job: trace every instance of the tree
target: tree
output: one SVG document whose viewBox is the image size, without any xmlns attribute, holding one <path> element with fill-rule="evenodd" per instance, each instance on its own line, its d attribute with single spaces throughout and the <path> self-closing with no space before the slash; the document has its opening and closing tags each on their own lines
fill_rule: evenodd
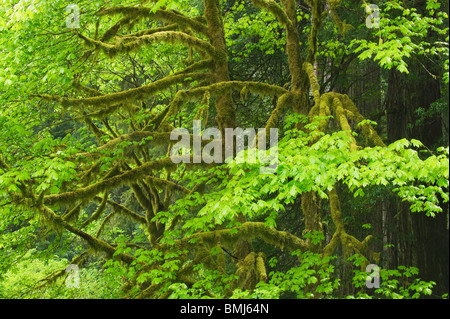
<svg viewBox="0 0 450 319">
<path fill-rule="evenodd" d="M 54 88 L 38 85 L 16 90 L 4 99 L 9 103 L 2 115 L 4 137 L 13 136 L 18 132 L 24 141 L 16 145 L 6 139 L 2 141 L 0 162 L 4 213 L 11 220 L 17 207 L 26 217 L 21 218 L 26 224 L 38 218 L 49 229 L 61 235 L 68 233 L 84 240 L 87 249 L 70 262 L 81 266 L 89 254 L 101 253 L 110 274 L 121 276 L 125 296 L 143 298 L 197 296 L 227 297 L 236 296 L 275 296 L 290 291 L 301 297 L 323 297 L 338 293 L 339 279 L 333 276 L 333 261 L 338 255 L 360 267 L 359 281 L 367 265 L 380 262 L 380 249 L 371 244 L 372 234 L 359 239 L 349 231 L 342 202 L 344 196 L 362 197 L 373 189 L 385 188 L 409 202 L 412 211 L 420 211 L 432 216 L 443 211 L 440 205 L 448 201 L 448 147 L 424 158 L 414 149 L 424 146 L 417 140 L 399 140 L 387 146 L 373 127 L 373 122 L 364 118 L 348 95 L 327 90 L 317 79 L 317 60 L 320 30 L 333 24 L 342 36 L 353 27 L 339 16 L 340 1 L 313 0 L 304 2 L 263 0 L 225 2 L 206 0 L 193 5 L 180 1 L 144 1 L 138 5 L 112 1 L 107 8 L 97 3 L 85 4 L 86 26 L 60 32 L 48 21 L 48 28 L 40 27 L 56 46 L 65 48 L 60 60 L 48 63 L 58 72 L 47 71 L 44 78 L 62 76 Z M 275 174 L 260 174 L 260 163 L 240 163 L 239 157 L 251 153 L 251 147 L 230 163 L 212 166 L 198 161 L 195 153 L 180 157 L 184 164 L 178 164 L 170 154 L 173 146 L 170 136 L 176 127 L 190 128 L 194 119 L 216 126 L 224 138 L 227 129 L 238 127 L 245 117 L 235 105 L 251 99 L 249 108 L 264 119 L 264 128 L 282 128 L 282 137 L 278 146 L 279 164 Z M 239 57 L 226 41 L 237 33 L 231 21 L 237 16 L 252 16 L 274 33 L 254 35 L 255 54 L 266 56 L 286 53 L 276 81 L 260 75 L 261 66 L 241 80 L 242 71 L 237 65 L 231 75 L 229 65 Z M 432 284 L 416 280 L 392 290 L 392 282 L 386 276 L 384 289 L 378 292 L 390 297 L 417 297 L 419 291 L 430 295 Z M 265 252 L 270 251 L 279 258 L 285 250 L 292 253 L 296 264 L 283 274 L 276 267 L 276 256 L 268 260 Z M 139 226 L 119 235 L 107 230 L 111 221 L 119 215 Z M 31 111 L 35 134 L 22 130 L 24 116 L 11 117 L 13 105 L 20 105 L 19 115 Z M 290 210 L 302 229 L 278 229 L 277 220 Z M 365 59 L 378 49 L 377 58 L 391 54 L 363 40 L 355 52 L 363 52 Z M 41 19 L 31 20 L 12 27 L 1 27 L 4 34 L 16 34 L 15 28 L 36 29 Z M 33 57 L 25 54 L 18 60 L 42 77 L 45 66 L 35 67 Z M 48 53 L 56 54 L 49 45 L 31 40 L 29 35 L 21 31 L 32 52 L 42 45 Z M 390 63 L 383 57 L 379 63 L 404 71 L 404 62 L 401 55 Z M 388 272 L 382 276 L 412 275 L 415 271 L 405 267 L 400 273 Z M 341 292 L 340 296 L 358 292 L 368 298 L 365 288 Z M 6 46 L 23 52 L 24 46 L 5 40 Z M 69 126 L 70 133 L 56 138 L 62 124 Z M 259 134 L 252 145 L 261 146 L 265 138 Z M 45 279 L 50 281 L 65 273 L 58 272 Z M 47 127 L 36 128 L 43 116 Z M 39 1 L 41 11 L 53 16 Z M 34 103 L 45 105 L 47 109 L 36 109 Z M 20 13 L 21 3 L 12 8 Z M 236 47 L 244 44 L 235 38 Z M 266 44 L 274 45 L 263 53 Z M 13 84 L 7 78 L 3 86 Z M 275 270 L 268 274 L 268 265 Z M 278 42 L 268 42 L 273 36 Z"/>
</svg>

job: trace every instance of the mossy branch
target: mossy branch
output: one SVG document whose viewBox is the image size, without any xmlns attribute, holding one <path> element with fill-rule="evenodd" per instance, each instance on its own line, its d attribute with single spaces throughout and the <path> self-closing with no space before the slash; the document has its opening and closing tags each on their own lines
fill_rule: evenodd
<svg viewBox="0 0 450 319">
<path fill-rule="evenodd" d="M 77 205 L 62 216 L 63 219 L 68 222 L 76 222 L 78 219 L 82 207 L 82 203 L 80 203 Z"/>
<path fill-rule="evenodd" d="M 134 212 L 122 205 L 114 201 L 107 199 L 107 203 L 112 206 L 114 210 L 126 217 L 127 217 L 136 222 L 142 224 L 146 224 L 146 221 L 145 217 L 138 214 Z M 96 200 L 100 200 L 101 198 L 96 196 Z"/>
<path fill-rule="evenodd" d="M 173 75 L 177 75 L 189 73 L 200 70 L 207 69 L 213 70 L 214 66 L 213 60 L 211 59 L 206 59 L 194 63 L 185 68 L 185 69 L 174 73 Z"/>
<path fill-rule="evenodd" d="M 289 92 L 282 95 L 278 98 L 277 104 L 275 108 L 272 112 L 266 124 L 266 132 L 270 132 L 270 128 L 275 128 L 280 115 L 285 109 L 292 101 L 292 94 Z"/>
<path fill-rule="evenodd" d="M 209 78 L 209 73 L 187 73 L 185 74 L 172 75 L 164 78 L 138 88 L 136 88 L 121 92 L 112 93 L 100 96 L 80 99 L 66 98 L 53 95 L 33 95 L 46 100 L 59 102 L 64 106 L 82 106 L 86 105 L 99 106 L 109 106 L 125 102 L 142 100 L 170 87 L 179 83 L 187 83 L 198 80 Z"/>
<path fill-rule="evenodd" d="M 332 103 L 333 109 L 334 111 L 340 124 L 341 129 L 346 132 L 352 140 L 352 142 L 350 145 L 350 151 L 353 151 L 357 149 L 357 144 L 355 139 L 353 135 L 352 134 L 352 130 L 347 118 L 346 113 L 341 102 L 339 98 L 335 97 L 333 100 L 333 105 Z"/>
<path fill-rule="evenodd" d="M 11 169 L 10 168 L 10 166 L 3 160 L 1 154 L 0 156 L 0 168 L 7 170 Z"/>
<path fill-rule="evenodd" d="M 47 206 L 41 203 L 38 208 L 42 215 L 44 215 L 48 222 L 54 225 L 53 228 L 63 228 L 85 240 L 92 249 L 97 252 L 104 252 L 109 258 L 113 258 L 129 263 L 133 262 L 135 258 L 134 257 L 124 253 L 118 254 L 115 255 L 116 249 L 106 242 L 99 239 L 90 235 L 71 225 L 56 214 Z"/>
<path fill-rule="evenodd" d="M 162 119 L 161 124 L 165 122 L 179 110 L 181 106 L 189 101 L 202 98 L 206 92 L 210 92 L 211 95 L 219 96 L 228 90 L 233 88 L 240 92 L 245 88 L 250 92 L 263 96 L 273 96 L 282 95 L 289 92 L 287 90 L 281 87 L 259 82 L 235 81 L 227 81 L 225 82 L 221 82 L 188 90 L 182 90 L 178 91 L 175 97 L 169 105 L 169 109 L 163 120 Z"/>
<path fill-rule="evenodd" d="M 215 57 L 215 49 L 207 42 L 196 37 L 180 31 L 162 31 L 138 37 L 132 37 L 116 38 L 117 44 L 111 44 L 90 38 L 80 33 L 76 34 L 85 41 L 87 45 L 97 48 L 103 51 L 107 56 L 112 57 L 120 53 L 128 53 L 139 49 L 145 45 L 162 42 L 167 42 L 171 43 L 178 42 L 197 49 L 199 52 L 203 52 L 211 57 Z"/>
<path fill-rule="evenodd" d="M 187 195 L 191 193 L 191 191 L 187 188 L 183 186 L 173 182 L 169 180 L 163 179 L 157 177 L 151 176 L 150 176 L 145 179 L 151 184 L 157 186 L 166 187 L 177 190 Z"/>
<path fill-rule="evenodd" d="M 80 153 L 75 154 L 76 157 L 82 157 L 97 158 L 101 156 L 107 150 L 114 150 L 120 143 L 127 142 L 131 142 L 134 144 L 126 147 L 131 148 L 147 145 L 163 145 L 170 142 L 170 132 L 161 132 L 139 131 L 135 131 L 135 132 L 127 134 L 122 135 L 116 138 L 109 141 L 105 144 L 96 148 L 95 151 Z M 192 134 L 190 134 L 188 138 L 192 138 Z"/>
<path fill-rule="evenodd" d="M 360 254 L 373 260 L 379 263 L 379 253 L 374 252 L 368 248 L 368 243 L 373 236 L 368 235 L 363 241 L 360 241 L 353 236 L 346 233 L 339 197 L 336 189 L 334 187 L 329 193 L 330 207 L 332 220 L 336 227 L 336 230 L 330 242 L 324 247 L 323 252 L 324 256 L 331 256 L 334 252 L 339 244 L 341 244 L 343 253 L 345 259 L 356 253 Z"/>
<path fill-rule="evenodd" d="M 92 222 L 99 219 L 104 210 L 105 210 L 108 199 L 108 193 L 106 193 L 103 198 L 100 204 L 97 208 L 95 212 L 93 213 L 91 217 L 84 221 L 80 228 L 81 229 L 85 228 L 88 225 Z"/>
<path fill-rule="evenodd" d="M 121 39 L 126 40 L 128 39 L 131 40 L 147 35 L 149 35 L 160 32 L 169 31 L 174 31 L 178 30 L 178 26 L 175 24 L 171 24 L 166 26 L 155 28 L 147 29 L 143 30 L 130 34 L 125 35 L 120 37 Z"/>
<path fill-rule="evenodd" d="M 344 108 L 348 111 L 347 113 L 349 117 L 353 120 L 358 124 L 364 121 L 365 119 L 360 113 L 358 109 L 352 101 L 347 95 L 340 95 L 340 99 Z M 386 147 L 386 145 L 371 124 L 367 122 L 365 122 L 361 125 L 361 129 L 363 133 L 375 146 Z"/>
<path fill-rule="evenodd" d="M 259 238 L 268 243 L 283 250 L 286 249 L 290 251 L 298 250 L 299 249 L 303 251 L 312 249 L 311 245 L 302 239 L 290 233 L 283 231 L 279 231 L 273 228 L 268 227 L 262 222 L 246 222 L 236 228 L 216 230 L 208 232 L 196 233 L 187 238 L 182 239 L 177 243 L 181 246 L 191 246 L 190 242 L 196 238 L 200 239 L 211 246 L 215 246 L 219 242 L 227 246 L 232 246 L 236 243 L 238 239 L 243 239 L 250 240 L 255 238 Z"/>
<path fill-rule="evenodd" d="M 288 28 L 292 28 L 292 23 L 284 9 L 277 3 L 273 0 L 252 0 L 252 4 L 253 3 L 255 7 L 259 7 L 260 8 L 265 9 L 271 13 L 280 23 Z"/>
<path fill-rule="evenodd" d="M 58 203 L 72 203 L 77 200 L 88 200 L 94 198 L 98 193 L 107 191 L 122 185 L 131 183 L 151 174 L 153 170 L 158 170 L 164 168 L 172 167 L 176 165 L 170 157 L 162 159 L 148 162 L 134 169 L 125 172 L 117 176 L 102 180 L 96 183 L 83 188 L 80 188 L 74 191 L 59 194 L 55 194 L 44 196 L 44 203 L 47 205 L 54 205 Z"/>
<path fill-rule="evenodd" d="M 60 269 L 53 272 L 44 278 L 38 281 L 32 290 L 37 290 L 42 288 L 53 283 L 58 279 L 62 277 L 66 277 L 70 274 L 64 269 Z M 72 265 L 76 265 L 80 266 L 84 263 L 88 256 L 89 255 L 87 251 L 86 251 L 72 259 L 73 260 L 69 263 Z"/>
<path fill-rule="evenodd" d="M 314 97 L 315 105 L 319 105 L 320 103 L 320 86 L 317 80 L 317 78 L 314 72 L 314 69 L 311 63 L 307 62 L 303 63 L 303 67 L 308 76 L 312 92 Z"/>
<path fill-rule="evenodd" d="M 133 20 L 132 18 L 127 16 L 121 19 L 103 34 L 103 36 L 101 36 L 100 41 L 105 42 L 106 42 L 112 38 L 125 26 L 129 24 Z"/>
<path fill-rule="evenodd" d="M 104 95 L 104 94 L 97 90 L 86 86 L 81 84 L 79 78 L 75 78 L 72 82 L 71 84 L 72 86 L 73 87 L 79 91 L 85 93 L 87 96 L 92 97 Z"/>
<path fill-rule="evenodd" d="M 166 10 L 160 9 L 153 12 L 152 8 L 140 7 L 135 7 L 115 6 L 117 7 L 103 9 L 97 13 L 99 16 L 112 15 L 122 14 L 129 17 L 151 18 L 174 24 L 177 24 L 180 28 L 185 29 L 189 28 L 196 32 L 207 35 L 207 29 L 205 25 L 198 20 L 200 19 L 191 18 L 177 11 L 171 10 Z"/>
<path fill-rule="evenodd" d="M 328 14 L 328 10 L 323 10 L 324 0 L 311 0 L 311 7 L 312 23 L 311 30 L 309 38 L 309 47 L 307 56 L 306 61 L 310 63 L 314 63 L 317 50 L 317 43 L 319 31 L 321 27 L 324 20 Z"/>
</svg>

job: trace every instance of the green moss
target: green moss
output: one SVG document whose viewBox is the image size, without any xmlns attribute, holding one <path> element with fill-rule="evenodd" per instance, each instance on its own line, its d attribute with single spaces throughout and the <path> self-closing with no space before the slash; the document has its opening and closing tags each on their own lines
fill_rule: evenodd
<svg viewBox="0 0 450 319">
<path fill-rule="evenodd" d="M 81 229 L 85 228 L 90 223 L 99 219 L 101 215 L 104 211 L 105 210 L 108 198 L 108 194 L 105 194 L 100 204 L 97 208 L 95 212 L 93 213 L 91 217 L 84 221 L 80 228 Z"/>
<path fill-rule="evenodd" d="M 153 12 L 151 8 L 141 7 L 133 7 L 115 6 L 115 7 L 103 9 L 98 13 L 98 16 L 123 14 L 128 18 L 132 18 L 136 20 L 144 18 L 150 18 L 156 20 L 160 20 L 168 23 L 175 24 L 180 28 L 184 30 L 190 29 L 194 31 L 205 35 L 207 34 L 207 30 L 201 18 L 192 18 L 185 15 L 179 12 L 174 10 L 170 10 L 160 9 Z"/>
<path fill-rule="evenodd" d="M 352 140 L 352 142 L 350 145 L 350 150 L 353 151 L 357 149 L 357 146 L 356 141 L 353 135 L 352 134 L 352 129 L 349 123 L 347 118 L 346 113 L 341 102 L 339 98 L 335 97 L 333 100 L 333 109 L 339 122 L 341 129 L 346 132 Z"/>
<path fill-rule="evenodd" d="M 70 223 L 76 223 L 77 220 L 81 211 L 82 206 L 81 202 L 74 207 L 62 216 L 62 218 L 66 221 Z"/>
<path fill-rule="evenodd" d="M 314 97 L 315 105 L 319 105 L 320 103 L 320 87 L 315 74 L 313 66 L 310 63 L 306 62 L 303 65 L 303 67 L 306 72 L 308 76 L 313 95 Z"/>
<path fill-rule="evenodd" d="M 94 198 L 98 193 L 106 191 L 128 183 L 131 183 L 142 178 L 146 175 L 150 175 L 153 170 L 160 170 L 166 167 L 174 166 L 175 165 L 170 157 L 145 163 L 141 166 L 108 179 L 103 180 L 91 185 L 69 192 L 44 196 L 44 201 L 46 205 L 54 205 L 58 203 L 73 203 L 77 200 L 85 200 Z"/>
<path fill-rule="evenodd" d="M 292 94 L 288 92 L 282 95 L 278 98 L 277 104 L 275 108 L 272 112 L 267 122 L 265 127 L 266 131 L 266 133 L 270 132 L 270 128 L 274 128 L 277 127 L 277 122 L 280 117 L 287 107 L 292 104 Z M 252 144 L 256 146 L 256 143 Z"/>
<path fill-rule="evenodd" d="M 276 19 L 283 25 L 289 28 L 292 28 L 292 23 L 284 9 L 276 2 L 272 0 L 252 0 L 252 3 L 257 7 L 265 9 L 273 14 Z"/>
<path fill-rule="evenodd" d="M 350 235 L 346 233 L 338 194 L 335 188 L 329 192 L 331 214 L 333 222 L 336 226 L 336 230 L 330 242 L 324 247 L 323 252 L 324 256 L 331 256 L 339 245 L 341 245 L 344 257 L 347 258 L 355 254 L 359 254 L 364 256 L 371 260 L 378 262 L 380 254 L 372 251 L 368 247 L 368 243 L 373 236 L 367 236 L 362 242 Z"/>
<path fill-rule="evenodd" d="M 301 205 L 305 220 L 305 232 L 311 232 L 317 231 L 323 233 L 323 229 L 321 221 L 320 210 L 320 199 L 317 194 L 318 193 L 313 192 L 303 193 L 301 199 Z M 318 249 L 318 247 L 314 247 L 314 251 Z M 307 242 L 310 243 L 309 239 Z"/>
<path fill-rule="evenodd" d="M 187 83 L 207 78 L 209 74 L 205 73 L 188 73 L 184 74 L 180 74 L 168 76 L 164 78 L 138 88 L 131 89 L 123 92 L 112 93 L 105 95 L 81 99 L 62 98 L 62 97 L 50 95 L 34 95 L 37 97 L 47 100 L 58 102 L 67 107 L 70 106 L 77 106 L 83 108 L 88 105 L 99 107 L 102 106 L 108 106 L 120 104 L 128 105 L 133 102 L 145 99 L 155 95 L 159 92 L 179 83 Z"/>
<path fill-rule="evenodd" d="M 146 34 L 139 37 L 127 37 L 123 38 L 115 37 L 115 44 L 111 44 L 93 39 L 78 33 L 77 34 L 85 43 L 89 48 L 99 49 L 109 57 L 112 58 L 121 53 L 123 54 L 138 51 L 142 46 L 161 42 L 174 43 L 176 42 L 187 45 L 189 47 L 194 47 L 202 53 L 212 57 L 216 57 L 216 49 L 207 42 L 196 37 L 180 31 L 161 31 L 148 34 Z"/>
</svg>

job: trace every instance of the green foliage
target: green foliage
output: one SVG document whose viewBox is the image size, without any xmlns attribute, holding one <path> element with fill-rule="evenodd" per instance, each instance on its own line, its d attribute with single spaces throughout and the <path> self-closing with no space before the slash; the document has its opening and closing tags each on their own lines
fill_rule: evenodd
<svg viewBox="0 0 450 319">
<path fill-rule="evenodd" d="M 435 56 L 440 56 L 444 59 L 440 63 L 444 66 L 444 71 L 442 75 L 444 82 L 448 84 L 448 75 L 449 71 L 448 66 L 448 14 L 444 11 L 435 11 L 441 7 L 440 1 L 436 0 L 427 0 L 427 12 L 419 12 L 417 8 L 409 8 L 400 1 L 393 0 L 391 1 L 386 1 L 382 3 L 379 22 L 379 27 L 374 30 L 373 39 L 368 40 L 364 39 L 354 39 L 351 43 L 354 52 L 359 54 L 359 59 L 363 60 L 371 58 L 378 62 L 380 66 L 388 69 L 395 68 L 402 73 L 408 73 L 408 69 L 407 58 L 418 55 Z M 437 37 L 430 42 L 429 37 L 430 34 L 435 34 Z"/>
</svg>

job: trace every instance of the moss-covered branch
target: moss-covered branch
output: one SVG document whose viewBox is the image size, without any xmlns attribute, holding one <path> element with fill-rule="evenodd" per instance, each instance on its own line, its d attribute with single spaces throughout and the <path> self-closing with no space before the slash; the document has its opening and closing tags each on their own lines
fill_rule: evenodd
<svg viewBox="0 0 450 319">
<path fill-rule="evenodd" d="M 206 69 L 212 70 L 214 66 L 214 63 L 212 59 L 206 59 L 194 63 L 190 65 L 183 70 L 174 73 L 174 75 L 176 75 L 183 74 L 201 70 Z"/>
<path fill-rule="evenodd" d="M 115 255 L 116 249 L 106 242 L 99 239 L 90 235 L 71 225 L 59 216 L 52 211 L 47 205 L 40 204 L 38 208 L 41 214 L 45 219 L 47 224 L 54 228 L 65 229 L 74 234 L 85 240 L 92 249 L 97 252 L 102 252 L 106 254 L 109 258 L 114 258 L 125 262 L 130 263 L 134 261 L 134 257 L 124 253 L 116 254 Z"/>
<path fill-rule="evenodd" d="M 172 10 L 168 10 L 160 9 L 153 12 L 152 8 L 138 7 L 130 7 L 119 6 L 115 7 L 100 10 L 98 13 L 99 16 L 112 15 L 122 14 L 128 17 L 141 18 L 150 18 L 159 20 L 173 24 L 176 24 L 183 29 L 189 28 L 196 32 L 207 35 L 207 29 L 205 25 L 198 20 L 200 19 L 191 18 L 179 12 Z"/>
<path fill-rule="evenodd" d="M 94 213 L 89 218 L 84 221 L 80 228 L 81 229 L 85 228 L 88 225 L 92 222 L 98 220 L 103 212 L 105 210 L 108 199 L 108 194 L 105 194 L 102 200 Z"/>
<path fill-rule="evenodd" d="M 164 78 L 138 88 L 136 88 L 125 91 L 87 98 L 79 99 L 67 98 L 51 95 L 34 95 L 37 97 L 47 100 L 59 102 L 64 106 L 83 106 L 87 105 L 98 106 L 109 106 L 132 101 L 142 100 L 170 87 L 179 83 L 186 83 L 209 78 L 209 73 L 188 73 L 186 74 L 181 74 L 168 76 Z"/>
<path fill-rule="evenodd" d="M 0 155 L 0 168 L 7 170 L 11 169 L 10 168 L 8 164 L 3 160 L 1 154 Z"/>
<path fill-rule="evenodd" d="M 145 217 L 138 214 L 134 212 L 122 205 L 114 201 L 107 199 L 107 203 L 112 206 L 114 210 L 126 217 L 127 217 L 136 222 L 142 224 L 146 224 L 146 221 Z M 100 197 L 96 197 L 96 200 L 100 199 Z"/>
<path fill-rule="evenodd" d="M 351 144 L 350 145 L 350 151 L 353 151 L 357 149 L 357 144 L 355 139 L 353 135 L 352 134 L 352 130 L 347 118 L 346 113 L 339 98 L 335 97 L 333 100 L 333 102 L 332 106 L 340 125 L 341 129 L 346 132 L 352 140 Z"/>
<path fill-rule="evenodd" d="M 292 23 L 284 9 L 276 2 L 273 0 L 252 0 L 252 4 L 253 3 L 255 7 L 257 7 L 265 9 L 271 13 L 280 23 L 290 29 L 293 27 Z"/>
<path fill-rule="evenodd" d="M 325 8 L 324 4 L 325 4 L 324 0 L 311 0 L 311 4 L 312 22 L 311 30 L 309 38 L 309 47 L 307 56 L 306 61 L 312 64 L 314 63 L 317 50 L 317 42 L 319 31 L 321 27 L 324 20 L 328 14 L 328 10 Z"/>
<path fill-rule="evenodd" d="M 303 67 L 308 76 L 312 92 L 314 97 L 315 105 L 319 105 L 320 103 L 320 86 L 317 80 L 317 78 L 314 72 L 314 69 L 311 63 L 307 62 L 303 63 Z"/>
<path fill-rule="evenodd" d="M 292 103 L 292 94 L 288 92 L 282 95 L 278 98 L 276 107 L 275 108 L 272 112 L 266 124 L 266 132 L 270 132 L 270 128 L 275 128 L 278 120 L 281 114 L 286 108 L 290 104 Z"/>
<path fill-rule="evenodd" d="M 261 239 L 267 243 L 282 250 L 286 249 L 290 251 L 299 250 L 305 251 L 310 249 L 313 247 L 302 239 L 290 233 L 283 231 L 279 231 L 273 228 L 268 227 L 262 222 L 246 222 L 237 227 L 229 229 L 224 229 L 207 232 L 196 233 L 187 238 L 180 240 L 177 244 L 181 247 L 189 247 L 195 240 L 197 238 L 212 247 L 216 246 L 219 242 L 227 247 L 232 247 L 237 241 L 242 239 L 249 240 L 257 238 Z"/>
<path fill-rule="evenodd" d="M 346 233 L 339 197 L 336 189 L 334 188 L 329 193 L 330 207 L 332 220 L 336 227 L 336 230 L 330 242 L 324 247 L 323 252 L 324 256 L 331 256 L 339 245 L 341 245 L 344 256 L 345 259 L 355 254 L 359 254 L 377 262 L 379 261 L 380 254 L 374 252 L 368 248 L 368 243 L 373 236 L 368 236 L 362 241 L 360 241 L 353 236 Z"/>
<path fill-rule="evenodd" d="M 139 50 L 142 46 L 155 43 L 163 42 L 167 42 L 171 43 L 178 42 L 197 49 L 198 51 L 206 54 L 213 58 L 216 53 L 214 47 L 207 42 L 196 37 L 180 31 L 161 31 L 150 34 L 143 35 L 139 37 L 128 37 L 122 38 L 118 37 L 115 44 L 111 44 L 90 38 L 80 33 L 76 33 L 80 38 L 84 40 L 87 45 L 102 50 L 108 57 L 113 57 L 120 53 L 127 53 Z"/>
<path fill-rule="evenodd" d="M 240 92 L 245 88 L 247 91 L 263 96 L 273 96 L 282 95 L 288 92 L 287 90 L 281 87 L 258 82 L 234 81 L 229 81 L 225 82 L 221 82 L 188 90 L 182 90 L 178 91 L 175 97 L 169 105 L 169 109 L 161 123 L 161 124 L 167 121 L 172 116 L 176 114 L 183 104 L 193 100 L 200 99 L 208 92 L 212 95 L 219 97 L 223 95 L 223 93 L 229 90 L 234 89 Z"/>
<path fill-rule="evenodd" d="M 124 142 L 130 142 L 134 145 L 128 146 L 129 148 L 136 147 L 144 145 L 162 145 L 170 142 L 170 132 L 161 132 L 139 131 L 135 131 L 135 132 L 127 134 L 122 135 L 116 138 L 109 141 L 105 144 L 98 147 L 93 151 L 89 152 L 79 153 L 75 154 L 76 157 L 83 157 L 96 158 L 102 155 L 105 150 L 113 150 L 119 145 Z M 192 135 L 189 135 L 189 138 L 192 138 Z"/>
<path fill-rule="evenodd" d="M 65 277 L 64 281 L 70 273 L 66 272 L 66 269 L 65 269 L 60 269 L 53 272 L 44 278 L 38 281 L 34 287 L 31 289 L 36 290 L 41 289 L 53 283 L 58 279 L 64 277 Z M 90 254 L 86 251 L 72 259 L 72 260 L 69 265 L 74 265 L 81 266 L 85 261 L 89 255 Z"/>
<path fill-rule="evenodd" d="M 386 147 L 386 145 L 370 123 L 366 122 L 364 117 L 360 113 L 355 105 L 350 98 L 346 95 L 341 95 L 340 98 L 343 106 L 347 111 L 348 116 L 354 121 L 355 121 L 357 125 L 361 123 L 361 129 L 363 133 L 375 146 Z"/>
</svg>

